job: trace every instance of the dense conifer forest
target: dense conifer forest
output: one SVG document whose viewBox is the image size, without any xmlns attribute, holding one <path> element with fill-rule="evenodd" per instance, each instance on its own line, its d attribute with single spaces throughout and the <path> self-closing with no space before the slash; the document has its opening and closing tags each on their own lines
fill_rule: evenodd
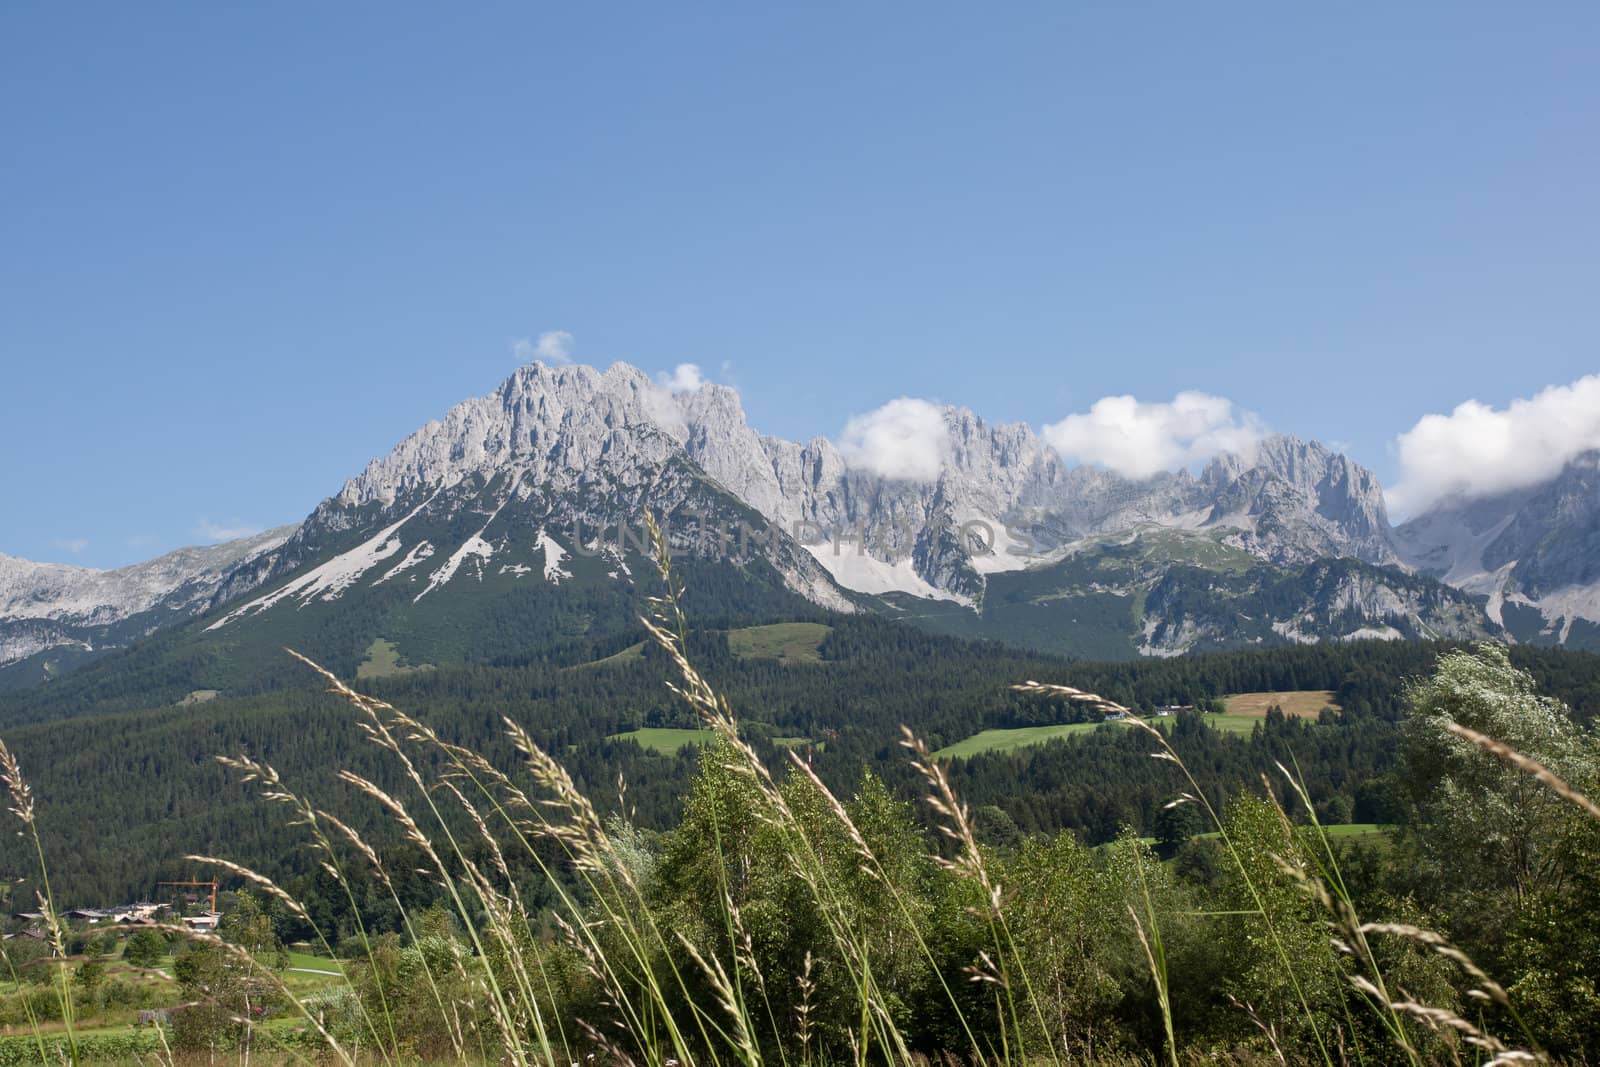
<svg viewBox="0 0 1600 1067">
<path fill-rule="evenodd" d="M 1222 733 L 1192 717 L 1176 716 L 1171 736 L 1206 787 L 1224 798 L 1251 787 L 1278 761 L 1294 761 L 1315 805 L 1349 823 L 1395 822 L 1394 771 L 1405 683 L 1427 674 L 1445 645 L 1379 641 L 1293 647 L 1129 663 L 1082 663 L 938 636 L 879 620 L 818 616 L 832 626 L 809 662 L 732 653 L 726 630 L 702 627 L 689 633 L 690 654 L 736 709 L 744 736 L 775 768 L 801 752 L 824 781 L 844 790 L 870 769 L 903 799 L 919 788 L 897 742 L 904 724 L 937 749 L 987 729 L 1079 722 L 1099 717 L 1070 702 L 1023 697 L 1008 688 L 1027 679 L 1069 682 L 1138 709 L 1211 702 L 1238 692 L 1328 690 L 1341 711 L 1312 720 L 1268 716 L 1251 733 Z M 0 723 L 48 812 L 59 890 L 75 903 L 118 902 L 139 897 L 156 881 L 193 873 L 181 857 L 195 852 L 226 853 L 276 874 L 307 874 L 315 865 L 214 758 L 242 754 L 267 761 L 309 795 L 384 833 L 376 806 L 333 779 L 336 769 L 350 769 L 390 785 L 392 770 L 307 669 L 283 653 L 280 685 L 251 695 L 183 706 L 106 711 L 43 723 Z M 693 728 L 696 716 L 666 689 L 672 667 L 657 648 L 627 642 L 635 631 L 591 651 L 607 661 L 563 665 L 538 658 L 364 680 L 360 687 L 413 713 L 449 740 L 478 750 L 504 767 L 516 760 L 501 725 L 508 717 L 564 762 L 581 788 L 608 810 L 626 809 L 642 828 L 666 829 L 680 816 L 684 789 L 698 763 L 698 748 L 659 752 L 616 737 L 642 727 Z M 1056 742 L 955 760 L 949 773 L 997 836 L 1071 830 L 1088 845 L 1104 844 L 1126 827 L 1152 835 L 1172 785 L 1139 738 L 1111 725 Z M 1512 657 L 1585 723 L 1600 713 L 1600 656 L 1517 647 Z M 161 680 L 128 678 L 129 694 L 101 692 L 99 707 L 122 708 Z M 20 718 L 63 711 L 45 698 L 27 706 Z M 8 869 L 23 870 L 28 857 L 0 844 Z M 627 797 L 616 799 L 619 774 Z"/>
</svg>

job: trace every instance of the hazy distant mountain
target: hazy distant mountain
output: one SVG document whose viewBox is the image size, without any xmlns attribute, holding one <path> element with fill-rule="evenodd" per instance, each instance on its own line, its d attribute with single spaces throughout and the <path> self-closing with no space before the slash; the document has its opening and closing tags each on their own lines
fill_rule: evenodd
<svg viewBox="0 0 1600 1067">
<path fill-rule="evenodd" d="M 1600 481 L 1600 453 L 1590 452 L 1570 462 L 1558 476 L 1544 484 L 1483 498 L 1445 501 L 1400 526 L 1395 533 L 1408 561 L 1419 570 L 1486 599 L 1486 613 L 1518 640 L 1600 649 Z"/>
<path fill-rule="evenodd" d="M 274 553 L 296 529 L 290 525 L 248 537 L 211 546 L 183 548 L 143 563 L 112 570 L 33 562 L 0 554 L 0 666 L 63 646 L 82 653 L 122 646 L 161 627 L 204 613 L 219 601 L 227 584 L 238 585 L 251 571 L 265 571 Z"/>
</svg>

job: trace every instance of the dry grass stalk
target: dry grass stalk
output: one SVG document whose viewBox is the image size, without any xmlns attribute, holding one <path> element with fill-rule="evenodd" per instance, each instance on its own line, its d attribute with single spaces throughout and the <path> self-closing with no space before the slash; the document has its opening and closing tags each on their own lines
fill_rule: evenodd
<svg viewBox="0 0 1600 1067">
<path fill-rule="evenodd" d="M 0 779 L 4 784 L 11 802 L 10 810 L 25 826 L 25 833 L 32 843 L 40 878 L 40 887 L 35 892 L 52 948 L 58 958 L 65 958 L 64 928 L 54 904 L 42 842 L 38 830 L 34 797 L 15 756 L 4 742 L 0 740 Z M 56 993 L 65 1026 L 69 1053 L 74 1063 L 78 1057 L 73 1000 L 68 988 L 65 968 L 59 968 Z M 45 1052 L 41 1035 L 39 1048 L 42 1058 Z"/>
<path fill-rule="evenodd" d="M 911 754 L 911 764 L 929 787 L 924 800 L 942 820 L 938 827 L 941 833 L 960 847 L 955 861 L 936 856 L 937 862 L 970 878 L 982 888 L 986 904 L 992 917 L 1001 916 L 1001 887 L 991 880 L 974 832 L 966 805 L 958 799 L 942 766 L 932 758 L 924 741 L 902 724 L 901 746 Z"/>
<path fill-rule="evenodd" d="M 4 742 L 0 740 L 0 779 L 6 786 L 11 803 L 10 812 L 30 828 L 36 825 L 35 803 L 32 792 L 21 771 L 20 766 L 15 756 Z"/>
<path fill-rule="evenodd" d="M 1242 1002 L 1230 994 L 1227 999 L 1237 1008 L 1243 1011 L 1260 1032 L 1265 1036 L 1278 1062 L 1286 1067 L 1288 1063 L 1278 1038 L 1276 1027 L 1263 1021 L 1252 1005 L 1247 1002 Z"/>
</svg>

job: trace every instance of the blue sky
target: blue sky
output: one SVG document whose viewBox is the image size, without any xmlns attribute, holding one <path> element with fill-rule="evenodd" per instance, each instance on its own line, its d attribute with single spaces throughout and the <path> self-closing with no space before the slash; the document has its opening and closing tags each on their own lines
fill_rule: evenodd
<svg viewBox="0 0 1600 1067">
<path fill-rule="evenodd" d="M 488 392 L 516 366 L 515 339 L 565 329 L 579 362 L 626 360 L 656 372 L 689 361 L 741 389 L 753 425 L 789 437 L 839 433 L 849 418 L 903 395 L 964 403 L 993 419 L 1053 423 L 1112 394 L 1160 403 L 1187 389 L 1222 396 L 1277 429 L 1339 442 L 1389 482 L 1399 476 L 1395 435 L 1471 397 L 1497 407 L 1597 369 L 1600 10 L 1591 5 L 963 5 L 513 5 L 97 5 L 10 4 L 0 10 L 0 198 L 5 211 L 0 248 L 0 552 L 107 566 L 201 539 L 203 529 L 295 522 L 367 460 L 459 399 Z"/>
</svg>

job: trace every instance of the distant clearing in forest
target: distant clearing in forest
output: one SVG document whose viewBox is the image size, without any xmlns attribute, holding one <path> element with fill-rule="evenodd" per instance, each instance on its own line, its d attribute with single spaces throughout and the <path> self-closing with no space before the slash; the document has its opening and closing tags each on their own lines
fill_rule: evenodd
<svg viewBox="0 0 1600 1067">
<path fill-rule="evenodd" d="M 1300 690 L 1291 691 L 1242 693 L 1224 697 L 1224 704 L 1228 715 L 1237 716 L 1264 717 L 1271 706 L 1278 705 L 1287 716 L 1316 718 L 1324 707 L 1339 709 L 1331 690 Z"/>
</svg>

